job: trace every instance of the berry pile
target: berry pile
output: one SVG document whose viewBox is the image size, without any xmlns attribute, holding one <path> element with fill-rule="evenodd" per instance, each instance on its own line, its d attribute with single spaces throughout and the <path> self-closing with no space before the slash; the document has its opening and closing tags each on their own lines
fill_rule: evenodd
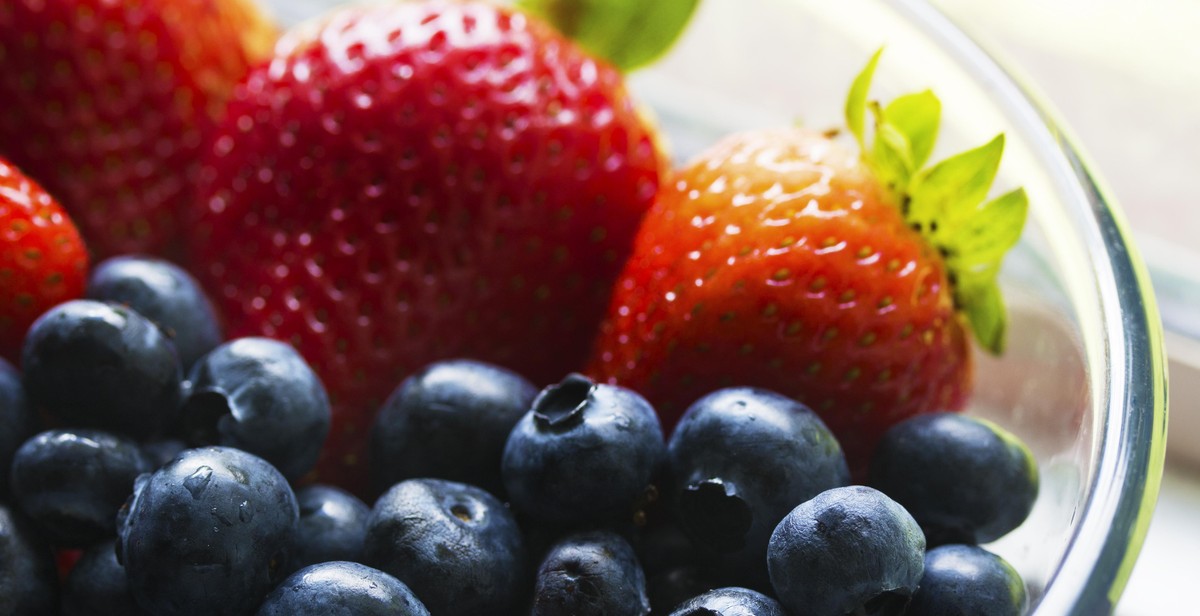
<svg viewBox="0 0 1200 616">
<path fill-rule="evenodd" d="M 287 33 L 268 54 L 274 31 L 249 0 L 112 2 L 89 0 L 19 0 L 0 6 L 0 93 L 16 105 L 0 113 L 0 152 L 46 183 L 62 206 L 23 172 L 0 161 L 0 615 L 497 614 L 571 615 L 1020 615 L 1028 607 L 1024 584 L 1010 565 L 981 547 L 1021 525 L 1037 496 L 1038 474 L 1028 449 L 1000 427 L 961 415 L 972 386 L 971 344 L 1001 353 L 1006 319 L 996 280 L 1003 255 L 1019 238 L 1027 205 L 1020 188 L 988 201 L 1004 137 L 926 167 L 939 127 L 941 103 L 928 91 L 884 104 L 866 99 L 879 55 L 853 80 L 845 118 L 858 154 L 829 134 L 795 127 L 731 135 L 685 166 L 670 170 L 660 134 L 630 95 L 619 68 L 649 63 L 683 29 L 695 0 L 595 9 L 570 0 L 522 0 L 518 8 L 439 0 L 347 8 Z M 168 254 L 182 264 L 117 252 Z M 73 214 L 99 263 L 92 267 Z"/>
<path fill-rule="evenodd" d="M 869 486 L 854 486 L 839 442 L 814 411 L 768 389 L 722 388 L 692 403 L 667 439 L 652 406 L 635 391 L 572 374 L 541 391 L 508 369 L 472 360 L 438 361 L 400 383 L 379 414 L 372 435 L 376 487 L 383 491 L 371 506 L 337 487 L 293 484 L 311 468 L 329 427 L 330 405 L 320 382 L 290 346 L 266 339 L 244 338 L 209 346 L 185 378 L 166 326 L 141 316 L 166 303 L 175 307 L 174 319 L 207 319 L 211 312 L 189 277 L 163 261 L 125 258 L 122 269 L 103 263 L 93 276 L 113 280 L 121 270 L 177 280 L 171 291 L 147 283 L 124 304 L 86 299 L 59 304 L 36 321 L 26 339 L 21 379 L 7 363 L 0 368 L 0 392 L 13 425 L 28 434 L 31 408 L 45 409 L 50 428 L 0 452 L 9 480 L 0 510 L 0 585 L 15 613 L 128 614 L 474 614 L 596 615 L 699 614 L 1022 614 L 1027 607 L 1023 583 L 1007 562 L 976 546 L 1016 528 L 1027 517 L 1037 493 L 1037 472 L 1028 450 L 1008 433 L 988 423 L 955 414 L 930 414 L 907 420 L 888 430 L 873 461 Z M 85 550 L 60 585 L 47 547 Z M 135 399 L 154 401 L 137 408 L 128 392 L 167 392 Z M 189 310 L 174 294 L 197 299 Z"/>
</svg>

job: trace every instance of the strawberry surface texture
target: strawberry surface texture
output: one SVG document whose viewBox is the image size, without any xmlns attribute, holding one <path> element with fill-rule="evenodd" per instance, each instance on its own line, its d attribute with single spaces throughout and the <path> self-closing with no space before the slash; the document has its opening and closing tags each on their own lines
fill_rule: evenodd
<svg viewBox="0 0 1200 616">
<path fill-rule="evenodd" d="M 15 167 L 0 158 L 0 264 L 0 356 L 16 363 L 20 355 L 22 341 L 31 323 L 46 310 L 59 303 L 81 296 L 84 290 L 88 264 L 87 251 L 74 224 L 53 197 Z"/>
<path fill-rule="evenodd" d="M 795 127 L 729 136 L 677 172 L 645 220 L 632 255 L 621 275 L 592 359 L 591 374 L 639 390 L 652 401 L 669 427 L 694 400 L 716 388 L 736 384 L 766 388 L 797 398 L 817 411 L 838 437 L 854 470 L 858 471 L 885 429 L 902 418 L 935 409 L 954 409 L 966 404 L 970 380 L 969 334 L 956 313 L 945 266 L 936 249 L 908 225 L 892 195 L 853 152 L 823 135 Z"/>
<path fill-rule="evenodd" d="M 250 64 L 269 53 L 277 32 L 253 3 L 247 0 L 5 0 L 0 7 L 0 151 L 50 190 L 73 216 L 97 256 L 136 252 L 181 255 L 180 219 L 194 193 L 200 155 L 211 134 L 234 84 L 245 74 Z"/>
<path fill-rule="evenodd" d="M 531 17 L 486 4 L 431 2 L 345 9 L 289 33 L 279 42 L 274 59 L 254 69 L 236 90 L 202 173 L 190 251 L 196 271 L 227 316 L 231 336 L 264 335 L 293 343 L 315 368 L 330 392 L 334 410 L 332 429 L 316 477 L 362 490 L 365 441 L 376 409 L 405 376 L 433 360 L 466 356 L 497 363 L 544 385 L 581 366 L 642 217 L 653 201 L 664 164 L 653 130 L 636 110 L 619 73 Z"/>
</svg>

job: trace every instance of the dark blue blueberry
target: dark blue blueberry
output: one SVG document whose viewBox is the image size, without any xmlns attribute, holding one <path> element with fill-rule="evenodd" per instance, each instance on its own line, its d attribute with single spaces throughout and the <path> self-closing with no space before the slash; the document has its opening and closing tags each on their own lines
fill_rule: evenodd
<svg viewBox="0 0 1200 616">
<path fill-rule="evenodd" d="M 722 581 L 760 588 L 769 588 L 765 562 L 767 545 L 776 525 L 795 506 L 828 489 L 849 484 L 847 463 L 836 439 L 816 414 L 799 402 L 766 390 L 750 388 L 730 388 L 716 391 L 692 404 L 678 423 L 668 444 L 669 496 L 678 522 L 697 548 L 708 553 L 708 560 L 720 563 Z"/>
<path fill-rule="evenodd" d="M 903 505 L 921 525 L 931 546 L 949 543 L 987 543 L 1001 537 L 1021 524 L 1029 514 L 1037 497 L 1039 480 L 1036 463 L 1029 449 L 1013 435 L 989 422 L 951 413 L 940 413 L 915 417 L 893 426 L 884 436 L 872 459 L 869 483 Z"/>
<path fill-rule="evenodd" d="M 9 495 L 8 479 L 12 460 L 15 453 L 22 443 L 35 432 L 35 419 L 28 405 L 19 376 L 14 368 L 4 359 L 0 357 L 0 501 L 7 500 Z"/>
<path fill-rule="evenodd" d="M 695 597 L 678 606 L 674 611 L 670 612 L 670 616 L 787 616 L 779 602 L 766 595 L 750 589 L 735 587 L 727 587 L 715 589 Z"/>
<path fill-rule="evenodd" d="M 372 510 L 356 497 L 336 487 L 320 485 L 311 485 L 296 491 L 300 514 L 288 571 L 294 571 L 310 565 L 332 561 L 361 561 L 367 522 Z"/>
<path fill-rule="evenodd" d="M 554 545 L 546 555 L 538 569 L 531 616 L 643 616 L 650 613 L 650 604 L 647 594 L 644 574 L 631 546 L 617 534 L 607 531 L 593 531 L 569 536 Z"/>
<path fill-rule="evenodd" d="M 976 546 L 958 545 L 945 545 L 930 550 L 925 556 L 925 571 L 917 591 L 913 596 L 908 613 L 914 616 L 1022 616 L 1028 610 L 1028 599 L 1024 583 L 1014 568 L 998 556 Z"/>
<path fill-rule="evenodd" d="M 430 613 L 406 585 L 391 575 L 355 562 L 332 561 L 309 566 L 294 573 L 278 586 L 266 599 L 257 612 L 257 616 L 429 616 Z"/>
<path fill-rule="evenodd" d="M 561 382 L 543 390 L 510 434 L 504 450 L 501 472 L 505 487 L 514 506 L 533 517 L 556 523 L 573 524 L 612 520 L 627 520 L 633 517 L 665 455 L 665 446 L 658 418 L 649 403 L 635 392 L 617 386 L 597 384 L 579 374 L 572 374 Z"/>
<path fill-rule="evenodd" d="M 770 578 L 780 603 L 795 616 L 843 616 L 847 614 L 870 614 L 874 616 L 895 616 L 902 614 L 922 575 L 924 565 L 925 539 L 917 523 L 901 506 L 877 490 L 860 485 L 829 490 L 798 506 L 781 521 L 771 537 L 768 553 Z"/>
<path fill-rule="evenodd" d="M 37 534 L 31 523 L 21 517 L 19 513 L 0 502 L 0 614 L 27 616 L 53 615 L 58 613 L 57 574 L 52 552 Z"/>
<path fill-rule="evenodd" d="M 195 279 L 176 265 L 155 258 L 136 256 L 118 256 L 103 261 L 94 268 L 89 279 L 85 296 L 89 299 L 126 305 L 157 324 L 173 341 L 185 370 L 198 359 L 221 343 L 222 336 L 212 304 Z"/>
<path fill-rule="evenodd" d="M 148 616 L 149 613 L 138 607 L 130 590 L 124 569 L 117 560 L 113 541 L 106 541 L 85 550 L 67 577 L 62 594 L 62 616 Z"/>
<path fill-rule="evenodd" d="M 56 546 L 83 547 L 115 536 L 115 516 L 132 491 L 135 478 L 153 468 L 135 440 L 96 430 L 77 429 L 44 431 L 24 443 L 14 457 L 11 475 L 13 497 L 18 505 L 37 525 L 47 539 Z"/>
<path fill-rule="evenodd" d="M 380 493 L 401 480 L 420 477 L 447 479 L 477 486 L 503 496 L 499 464 L 506 440 L 514 425 L 530 408 L 538 390 L 521 376 L 497 366 L 469 360 L 455 360 L 435 363 L 405 380 L 388 399 L 376 419 L 372 434 L 371 455 L 374 485 Z"/>
<path fill-rule="evenodd" d="M 281 579 L 298 516 L 297 502 L 285 478 L 272 466 L 260 458 L 233 448 L 212 447 L 186 450 L 166 466 L 137 480 L 134 494 L 118 517 L 118 557 L 126 570 L 132 592 L 142 608 L 159 616 L 201 616 L 242 615 L 252 612 Z"/>
<path fill-rule="evenodd" d="M 375 502 L 368 524 L 364 553 L 364 562 L 396 577 L 410 587 L 434 615 L 449 616 L 505 613 L 524 592 L 527 576 L 523 540 L 515 519 L 503 503 L 484 490 L 461 483 L 432 479 L 413 479 L 396 484 Z"/>
<path fill-rule="evenodd" d="M 330 404 L 324 387 L 315 373 L 292 346 L 266 338 L 250 337 L 227 342 L 204 357 L 194 366 L 190 374 L 191 390 L 184 405 L 182 423 L 187 440 L 194 446 L 213 444 L 238 448 L 264 458 L 292 481 L 299 479 L 314 466 L 329 430 L 331 419 Z"/>
<path fill-rule="evenodd" d="M 700 567 L 693 565 L 678 565 L 664 570 L 648 578 L 647 591 L 653 614 L 667 614 L 684 602 L 713 588 L 710 576 Z"/>
<path fill-rule="evenodd" d="M 104 429 L 144 439 L 159 433 L 177 417 L 181 394 L 181 367 L 173 344 L 153 323 L 129 308 L 87 300 L 75 300 L 58 305 L 41 316 L 31 327 L 24 343 L 22 362 L 25 388 L 31 404 L 43 408 L 68 426 Z"/>
</svg>

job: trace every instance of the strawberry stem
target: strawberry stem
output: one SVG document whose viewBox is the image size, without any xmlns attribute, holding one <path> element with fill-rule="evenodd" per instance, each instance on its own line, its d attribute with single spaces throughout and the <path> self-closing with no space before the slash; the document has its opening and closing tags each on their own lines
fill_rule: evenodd
<svg viewBox="0 0 1200 616">
<path fill-rule="evenodd" d="M 919 232 L 944 258 L 957 308 L 966 318 L 979 345 L 996 355 L 1003 351 L 1006 316 L 997 278 L 1003 257 L 1019 240 L 1028 211 L 1028 199 L 1022 188 L 985 202 L 998 170 L 1005 142 L 1003 133 L 982 146 L 951 156 L 929 167 L 924 166 L 933 149 L 940 125 L 941 101 L 929 90 L 899 97 L 887 105 L 868 100 L 868 93 L 882 50 L 878 50 L 853 82 L 844 107 L 847 125 L 861 147 L 862 158 L 883 185 L 892 192 L 910 226 Z M 869 143 L 865 122 L 868 109 L 875 122 Z"/>
</svg>

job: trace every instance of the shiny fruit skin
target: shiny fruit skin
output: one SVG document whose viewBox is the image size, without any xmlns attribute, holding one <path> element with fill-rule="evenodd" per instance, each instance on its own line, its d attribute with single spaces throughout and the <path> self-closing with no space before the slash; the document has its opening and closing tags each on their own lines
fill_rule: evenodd
<svg viewBox="0 0 1200 616">
<path fill-rule="evenodd" d="M 962 407 L 969 391 L 971 367 L 967 338 L 952 301 L 945 270 L 938 254 L 904 223 L 900 209 L 852 154 L 821 134 L 790 128 L 731 136 L 677 172 L 645 220 L 619 282 L 592 357 L 589 374 L 643 392 L 658 410 L 669 429 L 691 402 L 714 389 L 735 384 L 774 390 L 811 406 L 839 438 L 854 473 L 860 477 L 873 447 L 888 426 L 913 414 Z"/>
<path fill-rule="evenodd" d="M 487 4 L 423 2 L 344 10 L 285 36 L 270 64 L 256 68 L 238 89 L 204 172 L 192 246 L 196 270 L 226 315 L 231 335 L 263 335 L 292 342 L 318 371 L 334 402 L 334 423 L 317 479 L 361 490 L 366 439 L 373 417 L 389 392 L 409 374 L 440 358 L 469 357 L 506 367 L 542 385 L 581 365 L 638 223 L 656 193 L 662 160 L 650 129 L 636 111 L 619 74 L 535 20 Z"/>
<path fill-rule="evenodd" d="M 38 316 L 56 304 L 79 297 L 83 294 L 88 265 L 87 251 L 74 224 L 53 197 L 15 167 L 0 159 L 0 265 L 0 356 L 16 363 L 19 359 L 22 342 L 29 327 Z"/>
</svg>

